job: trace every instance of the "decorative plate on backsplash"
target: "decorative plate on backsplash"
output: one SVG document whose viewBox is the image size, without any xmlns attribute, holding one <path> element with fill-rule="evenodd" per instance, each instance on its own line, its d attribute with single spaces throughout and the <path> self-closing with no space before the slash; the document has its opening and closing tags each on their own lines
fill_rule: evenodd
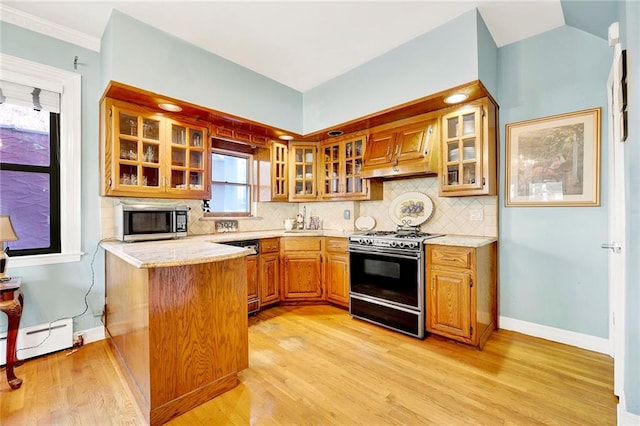
<svg viewBox="0 0 640 426">
<path fill-rule="evenodd" d="M 364 231 L 368 231 L 374 228 L 376 223 L 374 218 L 370 216 L 361 216 L 356 219 L 355 224 L 356 228 L 359 230 Z"/>
<path fill-rule="evenodd" d="M 389 214 L 392 221 L 398 225 L 405 226 L 417 226 L 423 223 L 431 217 L 433 213 L 434 207 L 432 200 L 425 194 L 417 192 L 409 192 L 398 196 L 392 200 L 389 209 Z"/>
</svg>

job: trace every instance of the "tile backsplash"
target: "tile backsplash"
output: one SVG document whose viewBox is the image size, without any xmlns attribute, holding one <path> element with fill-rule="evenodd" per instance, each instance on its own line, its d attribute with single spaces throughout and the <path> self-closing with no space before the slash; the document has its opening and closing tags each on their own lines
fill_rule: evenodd
<svg viewBox="0 0 640 426">
<path fill-rule="evenodd" d="M 420 192 L 430 197 L 434 205 L 434 212 L 431 218 L 422 225 L 421 230 L 426 232 L 463 235 L 471 235 L 497 237 L 498 224 L 497 219 L 497 196 L 469 197 L 439 197 L 437 177 L 387 180 L 383 185 L 383 201 L 362 201 L 291 203 L 257 203 L 257 217 L 238 219 L 238 231 L 242 232 L 284 228 L 283 219 L 294 216 L 305 208 L 307 222 L 312 215 L 320 218 L 322 228 L 349 232 L 355 230 L 355 220 L 360 216 L 372 216 L 376 223 L 375 230 L 394 230 L 396 226 L 389 216 L 389 208 L 394 198 L 407 192 Z M 199 235 L 216 233 L 215 219 L 203 219 L 202 200 L 185 200 L 180 202 L 191 207 L 189 215 L 189 234 Z M 101 197 L 101 209 L 102 239 L 114 237 L 113 216 L 113 208 L 122 199 L 111 197 Z M 150 201 L 143 199 L 133 200 L 127 198 L 127 202 L 137 201 L 143 203 Z M 348 219 L 344 214 L 348 210 Z"/>
</svg>

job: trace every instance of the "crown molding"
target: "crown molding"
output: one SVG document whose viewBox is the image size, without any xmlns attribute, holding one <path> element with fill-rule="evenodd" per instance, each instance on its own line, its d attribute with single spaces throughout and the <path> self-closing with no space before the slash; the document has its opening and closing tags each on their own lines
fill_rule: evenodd
<svg viewBox="0 0 640 426">
<path fill-rule="evenodd" d="M 26 29 L 79 46 L 96 52 L 100 52 L 100 39 L 93 37 L 81 32 L 23 12 L 0 4 L 0 21 L 6 22 L 20 27 Z"/>
</svg>

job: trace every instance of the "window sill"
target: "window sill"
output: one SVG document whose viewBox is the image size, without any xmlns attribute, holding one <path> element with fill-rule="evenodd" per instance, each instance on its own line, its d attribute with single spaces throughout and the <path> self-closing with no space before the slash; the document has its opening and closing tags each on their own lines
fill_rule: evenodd
<svg viewBox="0 0 640 426">
<path fill-rule="evenodd" d="M 15 257 L 9 257 L 9 267 L 14 268 L 32 266 L 41 266 L 51 264 L 67 263 L 80 261 L 81 257 L 84 253 L 80 252 L 78 253 L 52 254 Z"/>
</svg>

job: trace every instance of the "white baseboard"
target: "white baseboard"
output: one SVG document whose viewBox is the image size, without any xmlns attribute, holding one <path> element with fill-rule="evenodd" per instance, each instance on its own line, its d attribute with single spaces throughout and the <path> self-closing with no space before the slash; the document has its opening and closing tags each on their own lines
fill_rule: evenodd
<svg viewBox="0 0 640 426">
<path fill-rule="evenodd" d="M 82 332 L 83 336 L 84 344 L 86 344 L 97 341 L 105 339 L 106 335 L 105 330 L 103 326 L 93 328 L 80 331 L 74 333 L 74 337 Z"/>
<path fill-rule="evenodd" d="M 624 394 L 620 396 L 620 401 L 618 405 L 617 414 L 617 426 L 640 426 L 640 416 L 626 411 L 625 401 L 626 401 Z"/>
<path fill-rule="evenodd" d="M 608 339 L 597 337 L 556 328 L 515 319 L 507 317 L 499 316 L 499 323 L 500 328 L 517 332 L 581 348 L 609 355 L 613 355 L 612 346 L 612 342 Z"/>
</svg>

